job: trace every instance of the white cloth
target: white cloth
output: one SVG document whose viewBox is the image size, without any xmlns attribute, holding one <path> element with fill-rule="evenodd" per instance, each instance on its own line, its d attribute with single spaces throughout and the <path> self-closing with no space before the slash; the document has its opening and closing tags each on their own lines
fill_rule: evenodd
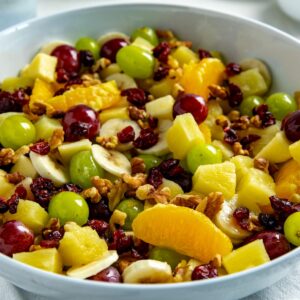
<svg viewBox="0 0 300 300">
<path fill-rule="evenodd" d="M 212 9 L 233 14 L 253 18 L 262 21 L 289 33 L 300 39 L 300 24 L 290 19 L 280 11 L 275 0 L 200 0 L 185 0 L 185 4 Z M 294 268 L 289 276 L 283 279 L 276 284 L 262 291 L 243 299 L 244 300 L 296 300 L 300 299 L 300 287 L 299 283 L 300 273 L 300 261 Z M 43 16 L 66 10 L 98 4 L 104 0 L 74 0 L 70 1 L 64 0 L 38 0 L 38 16 Z M 50 299 L 23 291 L 15 287 L 0 277 L 0 300 L 50 300 Z M 182 0 L 152 0 L 152 2 L 163 2 L 182 3 Z M 63 300 L 70 300 L 64 297 Z M 121 2 L 128 0 L 118 0 Z M 138 0 L 131 0 L 132 1 L 139 2 Z M 105 2 L 111 2 L 107 0 Z"/>
</svg>

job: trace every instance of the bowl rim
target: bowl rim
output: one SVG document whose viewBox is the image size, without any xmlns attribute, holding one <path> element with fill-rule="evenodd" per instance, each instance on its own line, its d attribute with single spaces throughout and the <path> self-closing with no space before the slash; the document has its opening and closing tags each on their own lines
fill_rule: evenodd
<svg viewBox="0 0 300 300">
<path fill-rule="evenodd" d="M 49 280 L 53 282 L 59 282 L 69 286 L 74 285 L 74 286 L 83 285 L 82 287 L 99 288 L 99 289 L 108 288 L 113 288 L 117 290 L 136 291 L 146 291 L 175 289 L 179 289 L 198 286 L 199 287 L 225 283 L 232 280 L 237 279 L 241 280 L 246 277 L 277 266 L 287 260 L 291 260 L 300 254 L 300 247 L 299 247 L 269 262 L 259 266 L 235 273 L 206 280 L 184 282 L 157 284 L 139 284 L 117 283 L 112 284 L 107 282 L 103 282 L 73 278 L 62 274 L 57 274 L 39 269 L 12 259 L 12 258 L 0 253 L 0 265 L 14 268 L 16 272 L 30 273 L 35 277 L 39 278 L 38 281 Z M 56 13 L 43 17 L 34 18 L 14 25 L 0 31 L 0 39 L 5 36 L 9 35 L 24 28 L 37 24 L 41 21 L 54 19 L 65 15 L 74 14 L 95 9 L 110 7 L 128 7 L 132 6 L 144 8 L 158 7 L 184 10 L 186 12 L 194 10 L 205 15 L 209 15 L 226 19 L 233 19 L 248 25 L 259 27 L 260 29 L 280 36 L 286 40 L 300 46 L 300 40 L 281 30 L 272 26 L 251 18 L 222 12 L 211 9 L 198 7 L 191 4 L 173 4 L 166 2 L 159 3 L 146 0 L 141 3 L 130 0 L 124 1 L 116 0 L 112 3 L 107 1 L 94 5 L 82 8 L 78 8 Z M 2 275 L 4 279 L 6 278 Z"/>
</svg>

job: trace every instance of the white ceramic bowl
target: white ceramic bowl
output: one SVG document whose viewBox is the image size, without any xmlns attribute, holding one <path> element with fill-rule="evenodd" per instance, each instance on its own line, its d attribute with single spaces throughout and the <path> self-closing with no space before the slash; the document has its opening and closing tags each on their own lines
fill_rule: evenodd
<svg viewBox="0 0 300 300">
<path fill-rule="evenodd" d="M 277 0 L 280 7 L 287 15 L 295 20 L 300 21 L 300 1 L 298 0 Z"/>
<path fill-rule="evenodd" d="M 290 36 L 266 25 L 250 20 L 201 9 L 169 5 L 147 4 L 113 4 L 69 12 L 22 24 L 0 33 L 0 79 L 17 73 L 19 69 L 27 63 L 40 46 L 51 40 L 66 40 L 75 41 L 78 37 L 88 35 L 96 37 L 106 32 L 119 30 L 129 33 L 138 26 L 146 25 L 161 28 L 171 28 L 183 39 L 192 40 L 195 46 L 210 49 L 217 49 L 223 52 L 230 61 L 238 61 L 243 58 L 250 57 L 258 57 L 268 63 L 272 70 L 274 80 L 273 89 L 291 92 L 299 88 L 300 52 L 300 43 Z M 63 299 L 69 297 L 73 299 L 101 299 L 110 300 L 114 299 L 131 300 L 136 299 L 151 300 L 155 299 L 190 300 L 198 299 L 213 300 L 217 299 L 230 300 L 241 298 L 260 290 L 274 283 L 291 272 L 291 268 L 300 254 L 300 249 L 297 249 L 265 265 L 236 274 L 209 280 L 176 284 L 151 285 L 110 284 L 99 282 L 78 280 L 45 272 L 14 261 L 4 255 L 0 255 L 0 275 L 20 287 L 31 292 Z"/>
</svg>

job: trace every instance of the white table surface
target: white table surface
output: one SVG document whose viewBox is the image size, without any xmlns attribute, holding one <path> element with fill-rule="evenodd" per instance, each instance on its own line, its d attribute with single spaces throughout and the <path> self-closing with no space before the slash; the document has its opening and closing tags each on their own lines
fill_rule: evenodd
<svg viewBox="0 0 300 300">
<path fill-rule="evenodd" d="M 276 0 L 188 0 L 184 0 L 185 4 L 193 6 L 202 7 L 237 15 L 249 17 L 269 24 L 291 34 L 300 39 L 300 23 L 294 21 L 281 12 L 276 3 Z M 295 300 L 300 299 L 300 261 L 294 268 L 290 275 L 274 285 L 258 293 L 243 299 L 244 300 Z M 102 2 L 114 2 L 114 0 L 42 0 L 38 0 L 38 7 L 37 12 L 38 16 L 45 16 L 67 10 L 96 5 Z M 50 300 L 50 299 L 25 292 L 15 287 L 0 277 L 0 300 Z M 152 3 L 157 2 L 169 2 L 181 4 L 182 0 L 151 0 Z M 120 2 L 124 2 L 128 0 L 117 0 Z M 140 2 L 137 0 L 131 0 L 131 2 Z M 62 300 L 68 300 L 66 297 Z"/>
</svg>

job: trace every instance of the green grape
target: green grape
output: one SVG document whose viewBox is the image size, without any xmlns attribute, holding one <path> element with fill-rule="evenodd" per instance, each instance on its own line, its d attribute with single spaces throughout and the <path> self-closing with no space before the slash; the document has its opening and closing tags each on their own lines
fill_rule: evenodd
<svg viewBox="0 0 300 300">
<path fill-rule="evenodd" d="M 3 147 L 10 148 L 16 150 L 22 146 L 27 145 L 35 141 L 36 134 L 36 130 L 34 126 L 31 121 L 29 121 L 26 117 L 18 115 L 13 115 L 8 117 L 1 123 L 0 130 L 0 142 Z"/>
<path fill-rule="evenodd" d="M 284 224 L 284 233 L 287 240 L 292 244 L 296 246 L 300 246 L 300 212 L 296 212 L 292 214 L 291 214 L 286 220 Z"/>
<path fill-rule="evenodd" d="M 77 153 L 71 158 L 69 171 L 70 169 L 71 181 L 75 184 L 76 184 L 85 189 L 90 187 L 92 186 L 91 181 L 91 177 L 96 176 L 102 177 L 104 176 L 104 172 L 102 168 L 96 164 L 93 158 L 90 150 L 86 150 Z"/>
<path fill-rule="evenodd" d="M 187 165 L 189 169 L 192 173 L 195 173 L 199 165 L 214 164 L 223 162 L 222 161 L 222 153 L 220 150 L 213 146 L 208 144 L 202 143 L 200 143 L 195 145 L 188 151 L 187 156 Z"/>
<path fill-rule="evenodd" d="M 277 120 L 282 120 L 287 114 L 297 110 L 297 105 L 295 99 L 291 96 L 287 94 L 283 93 L 275 93 L 271 95 L 266 99 L 266 103 L 268 106 L 269 111 L 272 113 Z"/>
<path fill-rule="evenodd" d="M 146 166 L 146 170 L 147 172 L 153 167 L 155 167 L 159 165 L 162 161 L 162 159 L 156 156 L 149 154 L 140 154 L 138 157 L 144 160 L 145 166 Z"/>
<path fill-rule="evenodd" d="M 127 214 L 127 215 L 124 226 L 123 227 L 124 230 L 132 230 L 132 223 L 138 214 L 144 210 L 144 206 L 142 202 L 132 198 L 128 198 L 130 199 L 125 199 L 119 203 L 116 209 L 117 209 Z"/>
<path fill-rule="evenodd" d="M 97 41 L 89 37 L 80 37 L 82 38 L 78 39 L 75 45 L 75 47 L 78 51 L 82 50 L 86 50 L 90 51 L 93 55 L 95 59 L 98 59 L 99 57 L 99 53 L 100 49 L 98 44 Z"/>
<path fill-rule="evenodd" d="M 137 38 L 138 37 L 140 37 L 146 40 L 152 44 L 153 46 L 157 46 L 159 42 L 158 38 L 156 34 L 155 30 L 149 27 L 143 27 L 136 29 L 132 34 L 132 38 L 133 40 Z"/>
<path fill-rule="evenodd" d="M 121 48 L 117 53 L 116 60 L 121 69 L 128 75 L 135 78 L 141 79 L 145 79 L 151 77 L 153 73 L 155 61 L 153 55 L 148 52 L 142 48 L 131 45 Z"/>
<path fill-rule="evenodd" d="M 252 116 L 253 114 L 252 112 L 254 108 L 260 105 L 264 102 L 263 98 L 262 98 L 258 96 L 249 96 L 244 99 L 243 100 L 239 108 L 240 111 L 242 115 Z"/>
<path fill-rule="evenodd" d="M 71 221 L 75 222 L 81 226 L 87 223 L 89 214 L 89 209 L 88 205 L 83 197 L 76 193 L 67 191 L 65 192 L 61 192 L 55 195 L 50 201 L 48 209 L 49 215 L 50 217 L 59 219 L 61 225 L 64 225 L 66 222 Z"/>
<path fill-rule="evenodd" d="M 167 262 L 171 267 L 174 270 L 179 263 L 183 260 L 187 260 L 187 256 L 180 254 L 173 250 L 166 248 L 158 247 L 154 247 L 150 250 L 149 257 L 149 258 L 163 262 Z"/>
</svg>

